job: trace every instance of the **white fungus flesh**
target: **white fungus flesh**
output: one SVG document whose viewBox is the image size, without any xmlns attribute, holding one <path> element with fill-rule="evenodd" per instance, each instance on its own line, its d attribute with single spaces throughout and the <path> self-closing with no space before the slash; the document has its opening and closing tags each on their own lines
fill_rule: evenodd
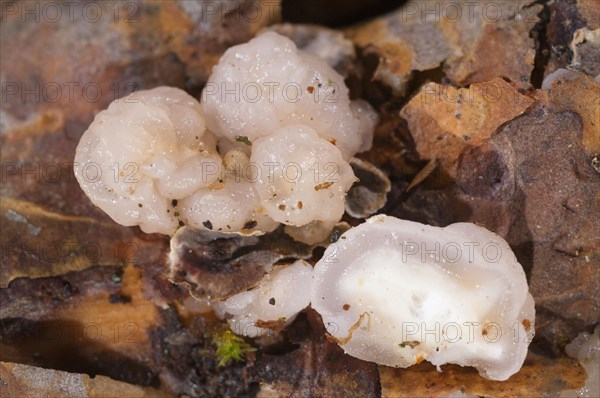
<svg viewBox="0 0 600 398">
<path fill-rule="evenodd" d="M 178 206 L 182 216 L 186 221 L 187 225 L 199 229 L 206 229 L 218 232 L 230 233 L 230 232 L 250 234 L 254 231 L 269 232 L 277 228 L 279 224 L 265 214 L 259 197 L 253 184 L 243 179 L 236 180 L 234 176 L 212 186 L 198 191 L 189 197 L 179 202 Z"/>
<path fill-rule="evenodd" d="M 376 216 L 343 234 L 336 244 L 330 246 L 315 267 L 311 306 L 320 313 L 327 328 L 347 353 L 361 359 L 395 367 L 406 367 L 424 360 L 438 366 L 449 363 L 476 367 L 482 376 L 494 380 L 505 380 L 521 368 L 534 332 L 534 303 L 528 289 L 525 273 L 506 242 L 494 233 L 473 224 L 461 223 L 439 228 L 385 216 Z"/>
<path fill-rule="evenodd" d="M 221 302 L 212 303 L 215 312 L 222 318 L 228 318 L 230 328 L 237 334 L 252 337 L 256 337 L 269 333 L 269 327 L 278 329 L 290 323 L 298 313 L 309 305 L 313 271 L 313 267 L 301 259 L 291 265 L 279 267 L 265 277 L 259 286 L 249 291 L 239 293 Z"/>
<path fill-rule="evenodd" d="M 292 41 L 273 32 L 266 32 L 248 43 L 233 47 L 224 54 L 203 92 L 204 104 L 177 88 L 163 87 L 136 92 L 125 98 L 114 101 L 107 110 L 100 112 L 80 140 L 75 157 L 75 173 L 82 188 L 91 201 L 119 223 L 126 226 L 139 225 L 144 232 L 173 235 L 179 227 L 185 225 L 214 231 L 247 235 L 269 233 L 282 223 L 295 239 L 311 243 L 328 234 L 327 230 L 343 216 L 346 192 L 356 180 L 348 161 L 356 152 L 370 149 L 377 117 L 369 104 L 361 100 L 351 101 L 342 77 L 322 60 L 298 50 Z"/>
<path fill-rule="evenodd" d="M 351 167 L 343 158 L 338 148 L 329 142 L 320 138 L 312 128 L 301 125 L 293 125 L 282 128 L 272 135 L 256 140 L 250 161 L 258 167 L 256 188 L 268 214 L 272 219 L 288 225 L 300 226 L 308 224 L 315 220 L 335 223 L 340 220 L 344 212 L 345 193 L 356 180 Z"/>
<path fill-rule="evenodd" d="M 580 333 L 574 340 L 565 347 L 567 353 L 570 357 L 578 359 L 580 363 L 586 371 L 587 375 L 584 386 L 576 390 L 570 390 L 562 391 L 560 397 L 563 398 L 593 398 L 600 397 L 600 326 L 596 326 L 593 335 L 586 332 Z"/>
<path fill-rule="evenodd" d="M 205 140 L 205 124 L 200 103 L 181 90 L 169 87 L 159 87 L 151 90 L 140 91 L 111 103 L 108 109 L 99 113 L 83 135 L 77 148 L 75 158 L 75 174 L 83 190 L 93 203 L 101 208 L 118 223 L 128 226 L 139 225 L 145 232 L 152 233 L 172 234 L 180 221 L 171 206 L 172 200 L 181 199 L 215 182 L 220 173 L 221 161 L 212 136 Z"/>
<path fill-rule="evenodd" d="M 373 130 L 377 117 L 370 105 L 363 101 L 354 102 L 349 99 L 349 93 L 343 78 L 323 60 L 299 50 L 291 40 L 274 32 L 265 32 L 247 43 L 229 48 L 214 69 L 203 93 L 203 97 L 209 129 L 234 141 L 240 137 L 246 137 L 252 142 L 261 137 L 268 136 L 284 126 L 302 124 L 315 130 L 320 137 L 335 143 L 346 160 L 357 152 L 369 149 L 371 145 Z"/>
</svg>

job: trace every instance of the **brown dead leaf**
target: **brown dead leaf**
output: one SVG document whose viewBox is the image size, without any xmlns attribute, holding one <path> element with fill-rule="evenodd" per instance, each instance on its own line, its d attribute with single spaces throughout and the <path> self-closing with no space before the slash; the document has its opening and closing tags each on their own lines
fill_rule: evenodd
<svg viewBox="0 0 600 398">
<path fill-rule="evenodd" d="M 417 95 L 401 110 L 400 115 L 408 121 L 408 126 L 415 141 L 417 150 L 423 159 L 438 159 L 441 165 L 452 177 L 456 176 L 456 163 L 466 148 L 479 146 L 491 137 L 501 125 L 523 113 L 535 101 L 523 95 L 502 79 L 498 78 L 485 83 L 473 84 L 469 88 L 459 89 L 434 83 L 424 85 Z"/>
<path fill-rule="evenodd" d="M 543 8 L 532 0 L 521 1 L 517 3 L 506 2 L 482 3 L 472 3 L 469 7 L 469 0 L 460 2 L 461 15 L 458 20 L 452 18 L 451 6 L 446 5 L 447 10 L 440 22 L 447 37 L 452 44 L 453 53 L 444 64 L 444 72 L 453 84 L 462 85 L 489 81 L 497 77 L 508 79 L 520 89 L 530 88 L 530 78 L 534 67 L 535 43 L 530 33 L 539 19 L 537 15 Z"/>
<path fill-rule="evenodd" d="M 592 0 L 577 0 L 577 7 L 581 16 L 591 30 L 594 30 L 600 28 L 600 2 Z"/>
<path fill-rule="evenodd" d="M 396 94 L 403 94 L 413 71 L 421 71 L 433 69 L 439 66 L 452 52 L 442 30 L 438 24 L 432 21 L 423 20 L 419 15 L 405 12 L 407 7 L 419 7 L 418 3 L 413 2 L 412 6 L 408 4 L 388 16 L 348 29 L 345 34 L 361 49 L 376 53 L 380 59 L 379 64 L 372 79 L 382 81 L 392 88 Z"/>
<path fill-rule="evenodd" d="M 360 49 L 377 53 L 380 61 L 373 78 L 383 82 L 392 88 L 396 94 L 402 94 L 414 72 L 436 69 L 442 66 L 450 82 L 456 85 L 464 85 L 489 81 L 497 77 L 503 77 L 523 88 L 529 87 L 529 81 L 533 68 L 535 53 L 534 42 L 529 33 L 537 22 L 541 6 L 532 4 L 534 0 L 521 1 L 517 3 L 501 2 L 491 4 L 449 0 L 433 2 L 425 0 L 414 0 L 406 3 L 396 11 L 383 17 L 347 30 L 347 34 Z"/>
<path fill-rule="evenodd" d="M 590 77 L 582 73 L 571 71 L 564 71 L 564 74 L 557 70 L 558 77 L 551 82 L 546 83 L 548 86 L 547 90 L 536 91 L 539 97 L 546 102 L 546 106 L 556 111 L 571 111 L 577 113 L 580 117 L 583 124 L 582 141 L 585 150 L 590 156 L 600 154 L 600 84 Z"/>
</svg>

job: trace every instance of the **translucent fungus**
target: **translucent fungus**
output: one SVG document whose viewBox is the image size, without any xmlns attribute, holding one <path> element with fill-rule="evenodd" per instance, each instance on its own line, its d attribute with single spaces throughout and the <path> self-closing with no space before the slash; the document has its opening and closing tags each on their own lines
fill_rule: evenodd
<svg viewBox="0 0 600 398">
<path fill-rule="evenodd" d="M 574 340 L 565 347 L 567 354 L 572 357 L 578 359 L 580 363 L 587 373 L 587 377 L 584 386 L 577 390 L 570 390 L 562 391 L 560 397 L 563 398 L 590 398 L 600 396 L 600 326 L 596 326 L 593 335 L 586 332 L 580 333 Z"/>
<path fill-rule="evenodd" d="M 145 232 L 171 234 L 176 230 L 180 220 L 171 204 L 173 200 L 181 199 L 215 182 L 220 173 L 221 162 L 213 136 L 205 138 L 205 124 L 200 104 L 182 90 L 170 87 L 160 87 L 150 90 L 140 91 L 111 103 L 108 109 L 99 113 L 81 138 L 75 157 L 75 174 L 83 190 L 93 203 L 101 208 L 118 223 L 128 226 L 139 225 Z"/>
<path fill-rule="evenodd" d="M 343 234 L 336 244 L 330 246 L 315 267 L 311 306 L 320 313 L 326 325 L 335 325 L 332 335 L 347 353 L 358 358 L 389 366 L 404 367 L 426 360 L 438 366 L 449 363 L 476 367 L 482 376 L 496 380 L 505 380 L 521 368 L 534 332 L 534 304 L 528 289 L 525 273 L 505 241 L 490 231 L 470 223 L 460 223 L 440 228 L 384 216 L 376 216 Z"/>
<path fill-rule="evenodd" d="M 217 302 L 212 305 L 219 316 L 228 318 L 230 327 L 235 333 L 251 337 L 255 337 L 267 333 L 269 329 L 279 330 L 292 321 L 299 312 L 309 305 L 313 267 L 301 259 L 291 265 L 277 268 L 271 273 L 255 288 L 235 295 L 222 302 Z"/>
<path fill-rule="evenodd" d="M 362 100 L 351 101 L 342 77 L 322 60 L 298 50 L 292 41 L 273 32 L 267 32 L 245 44 L 230 48 L 220 60 L 203 92 L 203 104 L 177 88 L 163 87 L 137 92 L 111 103 L 108 109 L 99 113 L 81 139 L 75 157 L 75 173 L 82 188 L 91 201 L 119 223 L 126 226 L 139 225 L 144 232 L 173 235 L 179 227 L 186 225 L 211 231 L 256 235 L 272 231 L 282 222 L 293 237 L 313 243 L 325 236 L 344 214 L 345 194 L 356 180 L 348 161 L 356 152 L 370 149 L 377 117 L 369 104 Z M 297 98 L 288 97 L 297 88 Z"/>
<path fill-rule="evenodd" d="M 274 32 L 266 32 L 247 43 L 232 47 L 225 52 L 212 74 L 203 93 L 203 100 L 209 129 L 233 141 L 238 137 L 247 137 L 250 142 L 273 133 L 284 126 L 300 124 L 313 128 L 321 138 L 335 142 L 346 160 L 356 153 L 370 148 L 374 126 L 377 120 L 376 114 L 367 102 L 361 101 L 351 101 L 343 77 L 329 66 L 325 61 L 298 49 L 291 40 Z"/>
<path fill-rule="evenodd" d="M 301 125 L 291 125 L 283 128 L 273 134 L 256 141 L 250 161 L 259 167 L 257 175 L 256 188 L 267 213 L 273 219 L 285 224 L 299 226 L 308 224 L 314 220 L 338 222 L 344 213 L 345 194 L 356 179 L 351 167 L 343 158 L 338 148 L 329 142 L 318 137 L 315 131 L 309 127 Z"/>
<path fill-rule="evenodd" d="M 253 184 L 243 179 L 236 181 L 233 177 L 211 187 L 199 190 L 179 203 L 180 212 L 186 221 L 187 225 L 197 228 L 201 228 L 221 232 L 240 232 L 246 234 L 251 234 L 255 231 L 270 232 L 280 225 L 265 214 L 259 197 Z"/>
</svg>

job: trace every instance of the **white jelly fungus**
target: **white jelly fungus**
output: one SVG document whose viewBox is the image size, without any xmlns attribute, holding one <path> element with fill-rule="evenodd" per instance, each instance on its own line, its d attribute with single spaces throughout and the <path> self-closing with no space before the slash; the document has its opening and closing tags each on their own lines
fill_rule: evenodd
<svg viewBox="0 0 600 398">
<path fill-rule="evenodd" d="M 566 352 L 571 358 L 576 358 L 587 373 L 587 377 L 583 386 L 577 390 L 566 390 L 561 392 L 560 398 L 594 398 L 600 396 L 600 326 L 596 325 L 593 335 L 586 332 L 580 333 L 574 340 L 565 347 Z"/>
<path fill-rule="evenodd" d="M 361 101 L 351 101 L 343 77 L 320 58 L 297 49 L 296 45 L 288 38 L 273 32 L 265 32 L 247 43 L 229 48 L 215 68 L 203 92 L 203 97 L 209 130 L 233 140 L 240 136 L 248 137 L 251 142 L 268 135 L 284 126 L 301 124 L 314 129 L 321 138 L 334 142 L 346 160 L 356 153 L 370 148 L 374 126 L 377 120 L 375 113 L 368 103 Z"/>
<path fill-rule="evenodd" d="M 226 178 L 216 186 L 199 190 L 179 203 L 180 211 L 187 224 L 195 228 L 202 228 L 214 231 L 231 232 L 259 230 L 265 232 L 269 232 L 277 228 L 279 224 L 265 214 L 254 184 L 244 179 L 237 181 L 233 178 Z"/>
<path fill-rule="evenodd" d="M 182 90 L 168 87 L 160 87 L 150 90 L 140 91 L 111 103 L 108 109 L 98 113 L 92 123 L 83 135 L 77 148 L 75 158 L 75 174 L 83 190 L 93 203 L 101 208 L 118 223 L 128 226 L 139 225 L 146 232 L 173 234 L 180 220 L 171 202 L 185 197 L 212 184 L 218 178 L 221 162 L 214 140 L 205 140 L 205 124 L 200 104 Z M 204 173 L 200 170 L 211 170 L 211 173 Z"/>
<path fill-rule="evenodd" d="M 320 314 L 333 337 L 347 353 L 358 358 L 389 366 L 404 367 L 426 360 L 438 366 L 449 363 L 476 367 L 482 376 L 496 380 L 505 380 L 521 368 L 534 332 L 534 303 L 528 289 L 525 273 L 506 242 L 494 233 L 470 223 L 460 223 L 441 228 L 384 216 L 375 216 L 344 233 L 337 242 L 329 247 L 315 267 L 311 305 Z"/>
<path fill-rule="evenodd" d="M 299 226 L 308 224 L 314 220 L 338 222 L 344 213 L 344 201 L 345 193 L 356 179 L 350 165 L 343 159 L 339 150 L 331 143 L 318 137 L 315 131 L 309 127 L 301 125 L 290 125 L 266 137 L 256 140 L 251 157 L 251 162 L 260 166 L 256 184 L 256 188 L 267 213 L 272 219 L 285 224 Z"/>
<path fill-rule="evenodd" d="M 356 152 L 370 149 L 377 117 L 370 105 L 363 101 L 350 101 L 343 78 L 322 60 L 298 50 L 292 41 L 273 32 L 267 32 L 244 44 L 230 48 L 215 67 L 202 95 L 202 104 L 178 88 L 163 87 L 137 92 L 113 102 L 108 109 L 99 113 L 82 137 L 75 155 L 75 174 L 86 195 L 117 222 L 127 226 L 139 225 L 144 232 L 173 235 L 179 227 L 185 225 L 223 233 L 260 234 L 274 230 L 281 223 L 287 225 L 292 236 L 310 241 L 320 238 L 343 216 L 346 193 L 356 179 L 348 161 Z M 302 91 L 292 99 L 288 95 L 291 86 Z"/>
<path fill-rule="evenodd" d="M 213 303 L 213 307 L 219 316 L 228 318 L 229 325 L 232 331 L 245 336 L 254 337 L 265 334 L 271 329 L 280 330 L 292 321 L 299 312 L 309 305 L 312 280 L 313 267 L 301 259 L 288 266 L 277 267 L 261 281 L 258 287 L 248 291 L 236 294 L 224 301 Z"/>
</svg>

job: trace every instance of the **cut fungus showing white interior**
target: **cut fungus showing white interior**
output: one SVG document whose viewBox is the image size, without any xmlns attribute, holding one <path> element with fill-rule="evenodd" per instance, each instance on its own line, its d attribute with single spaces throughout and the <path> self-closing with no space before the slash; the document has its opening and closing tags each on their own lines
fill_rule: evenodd
<svg viewBox="0 0 600 398">
<path fill-rule="evenodd" d="M 256 337 L 268 333 L 270 329 L 280 330 L 292 321 L 298 313 L 309 305 L 312 281 L 313 267 L 301 259 L 291 265 L 276 268 L 262 280 L 259 286 L 251 290 L 237 294 L 221 302 L 216 302 L 212 304 L 214 311 L 222 318 L 228 318 L 229 325 L 232 331 L 238 334 L 251 337 Z"/>
<path fill-rule="evenodd" d="M 406 367 L 424 360 L 438 366 L 449 363 L 476 367 L 482 376 L 494 380 L 505 380 L 521 368 L 534 332 L 534 303 L 528 289 L 525 273 L 506 242 L 494 233 L 470 223 L 459 223 L 441 228 L 379 215 L 344 233 L 336 243 L 330 246 L 315 267 L 311 303 L 313 308 L 320 313 L 327 328 L 346 353 L 361 359 L 395 367 Z"/>
<path fill-rule="evenodd" d="M 222 233 L 259 234 L 272 231 L 281 223 L 291 227 L 292 236 L 313 242 L 327 232 L 343 216 L 346 193 L 356 179 L 348 161 L 356 152 L 370 149 L 377 115 L 365 101 L 350 101 L 343 78 L 322 60 L 298 50 L 292 41 L 273 32 L 267 32 L 244 44 L 230 48 L 215 67 L 202 95 L 204 103 L 200 103 L 182 90 L 170 86 L 137 92 L 111 103 L 108 109 L 99 113 L 82 137 L 75 155 L 75 174 L 86 195 L 118 223 L 128 226 L 139 225 L 144 232 L 173 235 L 179 226 L 186 225 Z"/>
</svg>

